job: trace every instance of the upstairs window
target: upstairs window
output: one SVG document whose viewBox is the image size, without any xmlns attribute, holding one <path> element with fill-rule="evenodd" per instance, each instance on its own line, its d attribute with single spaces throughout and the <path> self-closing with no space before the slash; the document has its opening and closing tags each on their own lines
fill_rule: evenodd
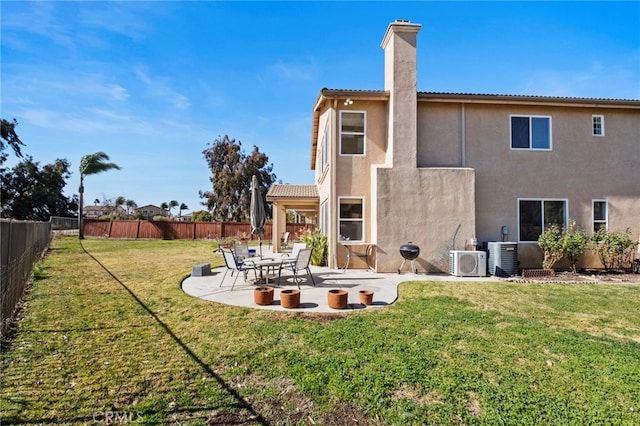
<svg viewBox="0 0 640 426">
<path fill-rule="evenodd" d="M 602 115 L 593 115 L 592 118 L 592 132 L 593 136 L 604 136 L 604 116 Z"/>
<path fill-rule="evenodd" d="M 603 228 L 606 230 L 608 229 L 608 215 L 607 200 L 593 200 L 592 206 L 593 216 L 593 231 L 594 233 Z"/>
<path fill-rule="evenodd" d="M 365 112 L 341 111 L 340 114 L 340 155 L 365 155 L 365 125 L 366 121 L 365 116 Z"/>
<path fill-rule="evenodd" d="M 363 199 L 361 198 L 339 198 L 339 241 L 363 241 L 364 232 Z"/>
<path fill-rule="evenodd" d="M 551 150 L 552 141 L 551 134 L 551 117 L 545 116 L 514 116 L 510 116 L 511 122 L 511 149 L 534 150 Z"/>
<path fill-rule="evenodd" d="M 329 132 L 328 125 L 325 125 L 325 130 L 324 130 L 322 138 L 320 142 L 319 152 L 317 160 L 318 162 L 318 168 L 321 174 L 323 172 L 325 167 L 328 163 L 329 137 Z"/>
<path fill-rule="evenodd" d="M 544 232 L 545 228 L 553 224 L 566 228 L 567 224 L 567 200 L 533 199 L 520 199 L 518 206 L 519 228 L 519 241 L 524 242 L 537 242 L 540 235 Z"/>
</svg>

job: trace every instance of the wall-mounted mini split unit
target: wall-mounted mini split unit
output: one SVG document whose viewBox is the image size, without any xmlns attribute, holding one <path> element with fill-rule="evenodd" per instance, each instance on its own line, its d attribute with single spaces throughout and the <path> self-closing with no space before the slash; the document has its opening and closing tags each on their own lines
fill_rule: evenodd
<svg viewBox="0 0 640 426">
<path fill-rule="evenodd" d="M 464 251 L 454 250 L 450 252 L 450 260 L 449 271 L 451 275 L 462 277 L 468 276 L 475 277 L 481 277 L 486 276 L 487 267 L 487 261 L 486 252 L 482 251 Z"/>
</svg>

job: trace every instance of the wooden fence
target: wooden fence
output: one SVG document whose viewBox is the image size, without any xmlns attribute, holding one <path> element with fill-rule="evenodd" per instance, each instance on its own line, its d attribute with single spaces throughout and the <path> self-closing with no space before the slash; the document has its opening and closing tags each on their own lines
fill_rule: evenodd
<svg viewBox="0 0 640 426">
<path fill-rule="evenodd" d="M 192 240 L 207 239 L 238 238 L 244 236 L 250 240 L 257 240 L 259 236 L 251 234 L 251 223 L 223 222 L 188 222 L 166 221 L 128 220 L 102 221 L 104 220 L 84 219 L 84 236 L 131 239 L 163 239 L 167 240 L 182 239 Z M 292 239 L 308 230 L 315 230 L 315 224 L 286 224 L 286 229 L 290 234 Z M 272 224 L 268 223 L 265 227 L 265 233 L 259 237 L 263 240 L 273 240 L 272 231 Z"/>
</svg>

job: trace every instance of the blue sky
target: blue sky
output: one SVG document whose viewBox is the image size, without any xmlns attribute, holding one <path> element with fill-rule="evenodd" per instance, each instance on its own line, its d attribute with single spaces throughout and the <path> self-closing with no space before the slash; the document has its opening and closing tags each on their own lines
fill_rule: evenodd
<svg viewBox="0 0 640 426">
<path fill-rule="evenodd" d="M 66 188 L 67 195 L 77 193 L 79 159 L 84 155 L 103 150 L 123 169 L 87 177 L 85 201 L 123 196 L 142 205 L 176 200 L 194 210 L 202 209 L 197 191 L 211 189 L 210 174 L 201 152 L 224 133 L 242 142 L 246 153 L 255 145 L 269 156 L 278 179 L 286 183 L 314 183 L 310 164 L 312 107 L 321 88 L 383 90 L 383 52 L 379 45 L 389 23 L 399 18 L 422 24 L 418 39 L 418 91 L 431 91 L 640 99 L 640 2 L 229 2 L 207 1 L 181 2 L 1 1 L 1 117 L 18 120 L 17 132 L 27 146 L 22 150 L 44 165 L 62 157 L 71 161 L 73 173 Z"/>
</svg>

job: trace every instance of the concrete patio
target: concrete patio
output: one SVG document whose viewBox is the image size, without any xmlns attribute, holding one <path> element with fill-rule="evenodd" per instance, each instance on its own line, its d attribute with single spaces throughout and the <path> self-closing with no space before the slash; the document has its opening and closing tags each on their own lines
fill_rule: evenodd
<svg viewBox="0 0 640 426">
<path fill-rule="evenodd" d="M 300 273 L 301 303 L 298 309 L 286 309 L 280 305 L 280 291 L 284 289 L 297 289 L 292 273 L 283 270 L 280 288 L 277 284 L 277 267 L 275 278 L 272 271 L 269 286 L 275 287 L 273 304 L 265 306 L 254 304 L 253 289 L 260 285 L 253 282 L 253 272 L 249 272 L 247 283 L 240 274 L 232 291 L 231 289 L 235 276 L 231 277 L 230 271 L 222 282 L 226 266 L 211 269 L 211 273 L 204 276 L 189 276 L 182 283 L 183 291 L 191 296 L 223 304 L 261 309 L 299 312 L 330 313 L 351 312 L 382 308 L 395 302 L 398 297 L 398 284 L 407 281 L 467 281 L 471 282 L 486 281 L 495 282 L 501 280 L 496 277 L 457 277 L 446 274 L 429 274 L 421 273 L 415 274 L 405 271 L 401 274 L 395 273 L 377 273 L 364 269 L 349 269 L 345 271 L 314 266 L 310 267 L 316 286 L 311 283 L 305 274 Z M 349 292 L 347 309 L 335 310 L 327 305 L 327 292 L 332 289 L 345 289 Z M 360 304 L 358 292 L 365 289 L 374 290 L 373 305 Z M 278 257 L 265 250 L 263 257 Z"/>
</svg>

